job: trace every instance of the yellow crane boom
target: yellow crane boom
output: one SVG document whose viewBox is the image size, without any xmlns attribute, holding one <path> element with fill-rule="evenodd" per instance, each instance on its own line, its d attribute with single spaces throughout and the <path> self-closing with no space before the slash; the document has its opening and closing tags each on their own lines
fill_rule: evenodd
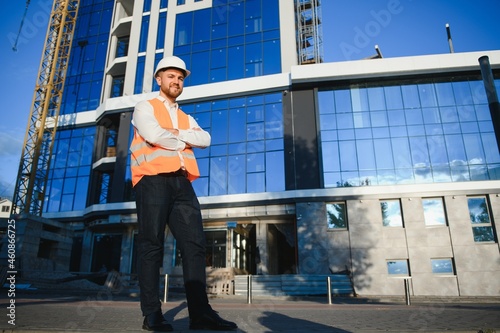
<svg viewBox="0 0 500 333">
<path fill-rule="evenodd" d="M 64 85 L 79 4 L 79 0 L 54 0 L 47 31 L 46 39 L 38 74 L 38 78 L 34 93 L 33 101 L 28 121 L 14 194 L 12 212 L 14 214 L 29 214 L 38 216 L 42 215 L 48 173 L 61 103 Z"/>
<path fill-rule="evenodd" d="M 25 19 L 27 14 L 30 2 L 30 0 L 27 0 L 26 3 L 26 5 L 23 17 L 21 21 L 21 22 L 18 34 L 14 44 L 12 48 L 14 50 L 12 51 L 17 51 L 17 45 L 19 38 L 19 37 L 21 33 L 24 22 Z"/>
</svg>

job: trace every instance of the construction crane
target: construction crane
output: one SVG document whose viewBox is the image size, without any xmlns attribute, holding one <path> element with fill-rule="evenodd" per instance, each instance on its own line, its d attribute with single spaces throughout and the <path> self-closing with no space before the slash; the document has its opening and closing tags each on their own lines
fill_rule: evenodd
<svg viewBox="0 0 500 333">
<path fill-rule="evenodd" d="M 28 121 L 14 194 L 12 212 L 14 214 L 24 214 L 41 216 L 43 209 L 45 190 L 56 131 L 62 96 L 79 5 L 79 0 L 54 0 L 49 20 L 46 38 L 34 93 L 33 101 Z"/>
<path fill-rule="evenodd" d="M 296 23 L 297 33 L 298 57 L 298 61 L 299 65 L 317 63 L 323 63 L 323 57 L 322 35 L 321 20 L 321 0 L 295 0 Z"/>
<path fill-rule="evenodd" d="M 26 5 L 23 17 L 21 21 L 21 22 L 18 34 L 12 49 L 14 50 L 12 51 L 17 51 L 17 45 L 19 38 L 19 37 L 21 33 L 24 22 L 25 19 L 27 14 L 30 2 L 30 0 L 27 0 L 26 3 Z"/>
</svg>

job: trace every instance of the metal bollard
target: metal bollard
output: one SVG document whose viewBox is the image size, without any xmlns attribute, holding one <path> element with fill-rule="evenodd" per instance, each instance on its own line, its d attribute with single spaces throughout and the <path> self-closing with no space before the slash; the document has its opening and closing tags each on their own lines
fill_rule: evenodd
<svg viewBox="0 0 500 333">
<path fill-rule="evenodd" d="M 410 282 L 409 284 L 410 279 L 405 278 L 404 281 L 405 295 L 406 305 L 411 305 L 410 296 Z"/>
<path fill-rule="evenodd" d="M 251 304 L 252 302 L 252 277 L 253 276 L 249 275 L 247 277 L 247 304 Z"/>
<path fill-rule="evenodd" d="M 165 303 L 167 302 L 168 292 L 168 274 L 165 274 L 164 292 L 164 297 L 163 302 Z"/>
<path fill-rule="evenodd" d="M 331 286 L 331 278 L 329 275 L 327 278 L 327 290 L 328 300 L 328 304 L 332 304 Z"/>
</svg>

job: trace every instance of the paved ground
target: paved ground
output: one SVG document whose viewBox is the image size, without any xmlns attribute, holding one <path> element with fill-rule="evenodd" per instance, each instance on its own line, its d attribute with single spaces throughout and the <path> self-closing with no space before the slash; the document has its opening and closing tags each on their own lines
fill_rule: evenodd
<svg viewBox="0 0 500 333">
<path fill-rule="evenodd" d="M 411 305 L 407 305 L 404 299 L 396 300 L 381 300 L 357 298 L 333 298 L 330 305 L 326 297 L 290 298 L 279 297 L 255 298 L 249 303 L 246 297 L 232 296 L 211 298 L 212 307 L 219 312 L 222 317 L 236 322 L 239 327 L 238 332 L 254 333 L 261 332 L 356 332 L 364 333 L 381 332 L 449 332 L 500 333 L 500 299 L 488 300 L 470 300 L 466 302 L 453 303 L 448 299 L 434 299 L 412 300 Z M 55 295 L 39 292 L 21 293 L 17 292 L 15 298 L 9 297 L 6 289 L 2 289 L 0 297 L 2 312 L 0 324 L 0 332 L 141 332 L 142 319 L 139 308 L 138 298 L 134 296 L 117 295 L 105 290 L 78 295 L 74 294 Z M 165 316 L 172 324 L 176 332 L 189 332 L 187 310 L 185 300 L 182 295 L 170 296 L 170 300 L 163 305 Z M 7 308 L 12 300 L 15 300 L 15 310 Z"/>
</svg>

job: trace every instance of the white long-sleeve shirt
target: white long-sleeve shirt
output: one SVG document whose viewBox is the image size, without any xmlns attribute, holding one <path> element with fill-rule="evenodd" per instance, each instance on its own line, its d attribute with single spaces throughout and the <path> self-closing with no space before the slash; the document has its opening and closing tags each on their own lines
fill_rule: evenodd
<svg viewBox="0 0 500 333">
<path fill-rule="evenodd" d="M 161 96 L 155 97 L 164 103 L 172 121 L 173 128 L 177 129 L 179 132 L 178 136 L 161 127 L 154 115 L 154 110 L 152 105 L 147 101 L 139 102 L 135 107 L 133 115 L 132 124 L 136 129 L 139 135 L 143 137 L 148 142 L 153 145 L 161 147 L 168 150 L 181 151 L 187 147 L 204 148 L 209 147 L 211 140 L 210 134 L 201 128 L 193 117 L 188 114 L 190 129 L 178 129 L 177 112 L 178 107 L 177 103 L 173 105 L 169 104 L 168 100 Z"/>
</svg>

